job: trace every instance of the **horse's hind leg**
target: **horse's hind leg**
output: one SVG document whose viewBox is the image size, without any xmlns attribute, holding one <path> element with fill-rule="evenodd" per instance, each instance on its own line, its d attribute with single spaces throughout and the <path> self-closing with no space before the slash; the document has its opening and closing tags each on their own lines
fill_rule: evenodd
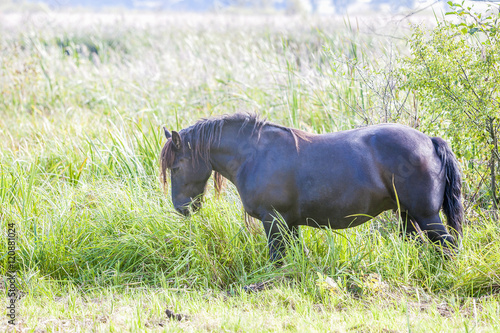
<svg viewBox="0 0 500 333">
<path fill-rule="evenodd" d="M 433 216 L 424 218 L 422 217 L 415 217 L 416 222 L 422 231 L 426 234 L 430 241 L 436 243 L 440 243 L 443 247 L 455 249 L 457 247 L 457 243 L 454 237 L 449 234 L 438 213 Z"/>
</svg>

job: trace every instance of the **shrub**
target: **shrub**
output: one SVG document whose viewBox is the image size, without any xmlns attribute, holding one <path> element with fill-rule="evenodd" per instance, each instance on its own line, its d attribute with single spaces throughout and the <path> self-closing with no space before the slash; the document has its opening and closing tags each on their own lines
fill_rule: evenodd
<svg viewBox="0 0 500 333">
<path fill-rule="evenodd" d="M 432 30 L 424 30 L 416 25 L 409 39 L 410 55 L 404 59 L 401 69 L 405 88 L 415 93 L 421 113 L 426 115 L 420 119 L 422 125 L 432 132 L 446 136 L 451 139 L 456 153 L 463 163 L 466 180 L 479 189 L 474 193 L 469 193 L 472 200 L 484 198 L 496 209 L 498 204 L 497 184 L 498 180 L 497 172 L 500 167 L 500 159 L 498 145 L 500 126 L 499 110 L 500 102 L 500 74 L 499 70 L 500 44 L 498 26 L 500 15 L 497 6 L 490 5 L 484 13 L 477 13 L 470 7 L 449 2 L 452 11 L 446 13 L 447 19 L 443 20 Z M 480 188 L 489 182 L 489 188 L 481 193 Z"/>
</svg>

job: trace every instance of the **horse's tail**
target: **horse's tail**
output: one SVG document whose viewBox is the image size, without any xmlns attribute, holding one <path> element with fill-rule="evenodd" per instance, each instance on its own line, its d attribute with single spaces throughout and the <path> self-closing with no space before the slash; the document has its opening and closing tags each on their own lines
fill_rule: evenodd
<svg viewBox="0 0 500 333">
<path fill-rule="evenodd" d="M 447 218 L 448 225 L 451 229 L 452 234 L 456 236 L 462 236 L 462 225 L 464 210 L 461 199 L 461 176 L 458 162 L 446 141 L 438 137 L 431 138 L 436 152 L 442 162 L 446 179 L 445 190 L 443 204 L 443 210 Z"/>
</svg>

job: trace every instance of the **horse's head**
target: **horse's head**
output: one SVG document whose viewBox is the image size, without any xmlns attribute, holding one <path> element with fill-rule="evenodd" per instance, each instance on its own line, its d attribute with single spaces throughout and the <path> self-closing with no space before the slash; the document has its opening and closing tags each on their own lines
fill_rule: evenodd
<svg viewBox="0 0 500 333">
<path fill-rule="evenodd" d="M 184 137 L 182 131 L 179 133 L 175 131 L 170 132 L 164 128 L 167 141 L 161 152 L 161 173 L 164 185 L 166 185 L 166 170 L 170 169 L 172 201 L 176 210 L 183 215 L 188 216 L 190 212 L 189 207 L 196 211 L 201 207 L 201 200 L 204 193 L 207 182 L 212 172 L 212 168 L 209 162 L 199 157 L 191 143 L 188 136 Z"/>
</svg>

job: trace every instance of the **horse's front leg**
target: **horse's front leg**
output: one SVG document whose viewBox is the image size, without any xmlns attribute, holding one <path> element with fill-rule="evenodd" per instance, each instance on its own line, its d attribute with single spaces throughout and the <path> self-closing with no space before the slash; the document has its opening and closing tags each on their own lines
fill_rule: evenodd
<svg viewBox="0 0 500 333">
<path fill-rule="evenodd" d="M 281 218 L 277 218 L 269 214 L 266 218 L 262 220 L 264 228 L 268 241 L 269 253 L 271 261 L 280 266 L 283 262 L 283 258 L 286 253 L 286 241 L 294 239 L 298 237 L 298 228 L 294 226 L 290 228 L 286 222 Z"/>
</svg>

